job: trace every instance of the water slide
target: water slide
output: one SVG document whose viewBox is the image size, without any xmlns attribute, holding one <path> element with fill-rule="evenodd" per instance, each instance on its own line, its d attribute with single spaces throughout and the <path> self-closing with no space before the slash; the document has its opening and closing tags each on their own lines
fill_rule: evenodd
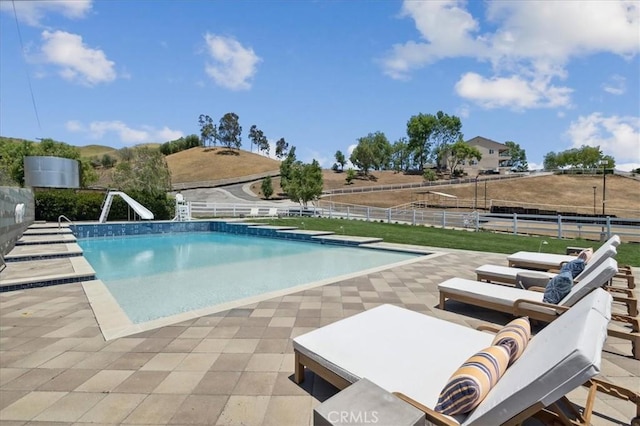
<svg viewBox="0 0 640 426">
<path fill-rule="evenodd" d="M 120 196 L 134 211 L 141 219 L 146 220 L 153 220 L 154 218 L 153 213 L 125 193 L 120 191 L 109 191 L 105 200 L 104 204 L 99 220 L 100 224 L 106 222 L 111 207 L 112 201 L 114 196 Z"/>
</svg>

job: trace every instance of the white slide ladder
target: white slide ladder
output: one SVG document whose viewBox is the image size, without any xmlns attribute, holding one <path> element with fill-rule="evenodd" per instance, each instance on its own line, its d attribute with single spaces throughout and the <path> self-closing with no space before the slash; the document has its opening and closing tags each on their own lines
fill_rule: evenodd
<svg viewBox="0 0 640 426">
<path fill-rule="evenodd" d="M 112 203 L 113 197 L 117 195 L 121 197 L 135 212 L 141 219 L 148 220 L 154 220 L 154 214 L 135 200 L 129 196 L 125 193 L 120 191 L 109 191 L 105 200 L 104 204 L 99 220 L 100 223 L 105 223 L 107 219 Z"/>
</svg>

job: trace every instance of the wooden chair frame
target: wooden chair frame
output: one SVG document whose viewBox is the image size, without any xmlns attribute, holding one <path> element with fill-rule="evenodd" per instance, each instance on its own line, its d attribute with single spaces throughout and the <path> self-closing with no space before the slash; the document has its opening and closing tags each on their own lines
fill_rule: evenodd
<svg viewBox="0 0 640 426">
<path fill-rule="evenodd" d="M 568 310 L 568 307 L 523 299 L 515 300 L 511 306 L 493 302 L 481 300 L 473 296 L 455 293 L 440 289 L 440 295 L 439 308 L 445 311 L 445 302 L 449 299 L 493 310 L 510 314 L 514 316 L 527 316 L 531 319 L 549 323 Z M 640 324 L 637 316 L 627 315 L 612 314 L 611 319 L 630 326 L 630 331 L 622 331 L 609 328 L 608 335 L 614 337 L 630 341 L 632 346 L 632 355 L 634 359 L 640 360 Z M 548 308 L 549 312 L 542 312 L 538 309 L 533 309 L 533 307 L 539 307 Z M 529 290 L 536 290 L 533 287 Z"/>
</svg>

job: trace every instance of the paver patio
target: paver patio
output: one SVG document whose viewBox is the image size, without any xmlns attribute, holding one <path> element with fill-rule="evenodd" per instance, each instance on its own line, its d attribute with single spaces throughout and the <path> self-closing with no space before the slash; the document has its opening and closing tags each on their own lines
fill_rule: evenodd
<svg viewBox="0 0 640 426">
<path fill-rule="evenodd" d="M 288 295 L 110 341 L 104 340 L 81 284 L 76 283 L 1 293 L 0 298 L 0 420 L 3 425 L 42 424 L 53 421 L 57 424 L 150 424 L 299 425 L 311 424 L 313 408 L 336 392 L 332 386 L 308 372 L 302 387 L 291 381 L 294 365 L 291 338 L 383 303 L 389 303 L 472 327 L 485 323 L 506 324 L 510 316 L 448 301 L 447 311 L 439 310 L 437 284 L 451 277 L 475 278 L 474 268 L 485 263 L 506 264 L 506 255 L 448 250 L 446 255 Z M 608 338 L 603 354 L 601 377 L 636 390 L 640 385 L 640 361 L 631 359 L 629 342 Z M 595 425 L 627 424 L 635 412 L 632 404 L 601 395 L 596 406 Z M 576 390 L 570 398 L 579 405 L 586 397 L 586 391 Z"/>
</svg>

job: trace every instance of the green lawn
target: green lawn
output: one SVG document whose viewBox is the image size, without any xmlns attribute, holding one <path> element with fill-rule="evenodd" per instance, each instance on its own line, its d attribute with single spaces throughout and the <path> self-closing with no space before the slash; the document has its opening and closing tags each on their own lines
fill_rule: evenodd
<svg viewBox="0 0 640 426">
<path fill-rule="evenodd" d="M 435 228 L 400 224 L 392 224 L 354 220 L 313 218 L 306 217 L 302 218 L 285 218 L 265 220 L 268 224 L 294 226 L 309 230 L 332 231 L 336 233 L 355 236 L 381 237 L 385 242 L 398 243 L 501 253 L 509 254 L 519 251 L 541 251 L 547 253 L 565 254 L 566 248 L 570 246 L 587 247 L 593 247 L 594 251 L 602 244 L 598 242 L 583 240 L 558 239 L 546 237 L 518 236 L 506 234 L 486 232 L 476 232 Z M 624 243 L 617 248 L 616 260 L 621 264 L 636 266 L 640 266 L 640 244 Z"/>
</svg>

